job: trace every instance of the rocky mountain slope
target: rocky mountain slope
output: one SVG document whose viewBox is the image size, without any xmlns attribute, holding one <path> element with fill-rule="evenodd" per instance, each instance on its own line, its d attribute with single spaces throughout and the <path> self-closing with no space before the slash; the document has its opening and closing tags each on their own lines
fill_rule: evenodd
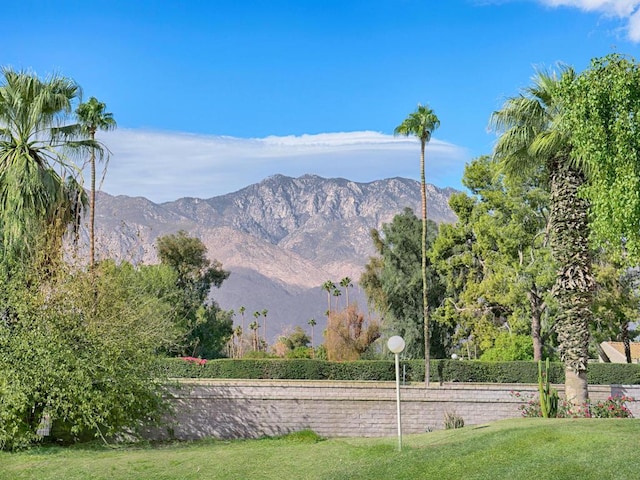
<svg viewBox="0 0 640 480">
<path fill-rule="evenodd" d="M 373 249 L 369 234 L 371 228 L 379 228 L 408 206 L 418 213 L 420 206 L 419 183 L 409 179 L 395 178 L 366 183 L 358 183 L 343 179 L 326 179 L 311 174 L 296 178 L 276 175 L 236 192 L 208 199 L 184 198 L 158 205 L 142 197 L 112 196 L 101 192 L 97 199 L 96 239 L 99 258 L 111 257 L 138 263 L 157 263 L 154 244 L 157 237 L 183 230 L 200 238 L 208 248 L 209 256 L 220 261 L 232 275 L 213 296 L 223 308 L 237 310 L 244 305 L 250 318 L 254 311 L 268 310 L 267 325 L 269 341 L 293 325 L 306 326 L 308 319 L 315 318 L 321 328 L 327 305 L 327 294 L 320 287 L 327 279 L 336 282 L 348 275 L 356 285 L 349 295 L 366 308 L 366 300 L 357 287 L 358 278 Z M 454 189 L 440 189 L 428 184 L 428 216 L 438 222 L 452 222 L 456 219 L 447 202 Z"/>
</svg>

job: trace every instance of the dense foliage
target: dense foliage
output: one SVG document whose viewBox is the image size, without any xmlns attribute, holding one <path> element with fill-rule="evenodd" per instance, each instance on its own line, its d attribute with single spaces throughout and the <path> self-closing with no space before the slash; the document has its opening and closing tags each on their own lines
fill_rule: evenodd
<svg viewBox="0 0 640 480">
<path fill-rule="evenodd" d="M 107 262 L 97 266 L 96 277 L 84 272 L 71 272 L 59 265 L 55 276 L 40 281 L 28 272 L 3 268 L 0 272 L 1 278 L 0 363 L 0 449 L 15 449 L 38 440 L 37 429 L 51 424 L 53 437 L 68 440 L 97 436 L 108 437 L 124 430 L 134 432 L 142 420 L 157 419 L 162 410 L 163 385 L 157 381 L 156 350 L 173 342 L 177 333 L 171 322 L 173 289 L 171 272 L 164 270 L 136 270 L 126 263 L 120 266 Z"/>
<path fill-rule="evenodd" d="M 360 279 L 360 283 L 368 297 L 370 305 L 380 313 L 383 319 L 382 330 L 386 336 L 399 335 L 405 339 L 406 345 L 405 354 L 410 358 L 420 358 L 424 356 L 424 338 L 422 292 L 421 251 L 421 223 L 411 209 L 405 209 L 402 213 L 395 216 L 391 223 L 383 224 L 381 231 L 372 230 L 371 235 L 377 255 L 370 258 Z M 440 324 L 433 324 L 430 337 L 431 353 L 434 358 L 441 358 L 447 355 L 450 332 L 447 327 Z M 427 267 L 429 304 L 434 306 L 441 305 L 444 290 L 439 277 L 428 262 Z M 434 222 L 429 221 L 427 241 L 428 247 L 432 244 L 439 228 Z"/>
<path fill-rule="evenodd" d="M 220 287 L 229 274 L 217 261 L 211 262 L 206 255 L 207 251 L 206 247 L 199 238 L 189 236 L 184 230 L 175 234 L 159 237 L 157 241 L 157 250 L 161 263 L 174 270 L 176 274 L 176 284 L 179 294 L 176 300 L 176 325 L 183 333 L 183 340 L 170 351 L 179 355 L 190 355 L 195 357 L 216 358 L 224 356 L 224 347 L 233 334 L 233 326 L 232 313 L 221 310 L 215 301 L 210 298 L 211 287 Z"/>
<path fill-rule="evenodd" d="M 451 196 L 450 205 L 458 217 L 458 222 L 453 225 L 442 224 L 430 252 L 430 259 L 445 288 L 444 298 L 434 313 L 434 319 L 455 330 L 454 340 L 460 347 L 459 353 L 469 358 L 484 358 L 494 360 L 523 360 L 541 357 L 551 332 L 553 321 L 549 314 L 550 296 L 549 291 L 555 272 L 548 245 L 548 192 L 540 175 L 533 176 L 527 181 L 510 182 L 501 172 L 497 164 L 488 157 L 479 157 L 465 167 L 463 183 L 472 194 L 460 193 Z M 530 348 L 514 348 L 525 334 L 529 338 Z"/>
<path fill-rule="evenodd" d="M 346 362 L 335 362 L 307 359 L 244 359 L 240 360 L 224 359 L 211 360 L 202 363 L 176 358 L 162 361 L 163 373 L 172 378 L 278 379 L 324 380 L 352 380 L 391 381 L 395 380 L 394 362 L 387 360 L 373 360 Z M 521 383 L 526 384 L 538 384 L 538 362 L 528 361 L 496 362 L 449 360 L 431 360 L 431 380 L 437 382 Z M 601 363 L 589 366 L 589 383 L 607 385 L 611 384 L 640 385 L 640 364 L 609 364 Z M 420 360 L 401 360 L 401 368 L 403 379 L 408 382 L 421 382 L 424 378 L 424 362 Z M 555 384 L 564 382 L 564 372 L 561 363 L 551 362 L 549 372 L 549 380 Z"/>
</svg>

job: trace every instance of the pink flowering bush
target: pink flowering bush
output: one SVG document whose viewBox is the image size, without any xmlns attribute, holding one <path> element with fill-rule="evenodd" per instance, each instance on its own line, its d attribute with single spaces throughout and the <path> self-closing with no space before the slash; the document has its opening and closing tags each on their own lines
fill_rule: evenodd
<svg viewBox="0 0 640 480">
<path fill-rule="evenodd" d="M 189 357 L 180 357 L 186 362 L 198 365 L 205 365 L 208 361 L 205 359 L 188 356 Z"/>
<path fill-rule="evenodd" d="M 621 395 L 617 396 L 609 396 L 607 400 L 599 401 L 595 403 L 588 402 L 577 407 L 572 405 L 565 401 L 560 402 L 556 418 L 633 418 L 632 413 L 626 405 L 626 403 L 636 401 L 632 397 Z M 542 417 L 542 413 L 539 399 L 532 395 L 526 396 L 516 391 L 511 391 L 510 395 L 517 399 L 528 400 L 519 407 L 523 417 L 531 418 Z"/>
<path fill-rule="evenodd" d="M 631 411 L 627 408 L 626 403 L 634 401 L 633 397 L 623 396 L 609 396 L 607 400 L 598 402 L 595 404 L 591 405 L 591 415 L 596 418 L 629 418 L 633 417 Z"/>
</svg>

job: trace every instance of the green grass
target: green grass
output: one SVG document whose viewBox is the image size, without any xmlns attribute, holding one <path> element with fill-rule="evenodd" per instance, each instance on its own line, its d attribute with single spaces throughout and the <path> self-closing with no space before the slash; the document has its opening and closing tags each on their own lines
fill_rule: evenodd
<svg viewBox="0 0 640 480">
<path fill-rule="evenodd" d="M 637 453 L 637 443 L 640 432 L 640 419 L 515 419 L 455 430 L 440 431 L 403 437 L 403 452 L 397 452 L 396 438 L 372 439 L 353 438 L 321 440 L 311 432 L 303 432 L 279 438 L 241 441 L 208 441 L 177 443 L 166 445 L 109 448 L 93 445 L 69 448 L 42 447 L 19 453 L 0 453 L 0 479 L 63 479 L 67 480 L 82 479 L 181 479 L 241 479 L 346 479 L 514 479 L 559 480 L 563 479 L 598 480 L 614 479 L 619 480 L 640 478 L 640 457 Z"/>
</svg>

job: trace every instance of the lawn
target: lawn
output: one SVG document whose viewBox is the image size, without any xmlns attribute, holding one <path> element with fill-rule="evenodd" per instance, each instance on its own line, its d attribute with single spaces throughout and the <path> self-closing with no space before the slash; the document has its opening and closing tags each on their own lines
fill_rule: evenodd
<svg viewBox="0 0 640 480">
<path fill-rule="evenodd" d="M 75 446 L 71 448 L 41 447 L 18 453 L 0 453 L 0 479 L 72 480 L 77 479 L 156 479 L 222 479 L 226 480 L 245 479 L 438 479 L 543 479 L 619 480 L 640 478 L 640 458 L 637 454 L 637 444 L 640 433 L 640 419 L 514 419 L 485 425 L 406 436 L 403 440 L 403 451 L 398 453 L 396 438 L 370 439 L 354 438 L 321 440 L 309 432 L 271 439 L 236 441 L 208 441 L 112 448 L 96 445 Z"/>
</svg>

